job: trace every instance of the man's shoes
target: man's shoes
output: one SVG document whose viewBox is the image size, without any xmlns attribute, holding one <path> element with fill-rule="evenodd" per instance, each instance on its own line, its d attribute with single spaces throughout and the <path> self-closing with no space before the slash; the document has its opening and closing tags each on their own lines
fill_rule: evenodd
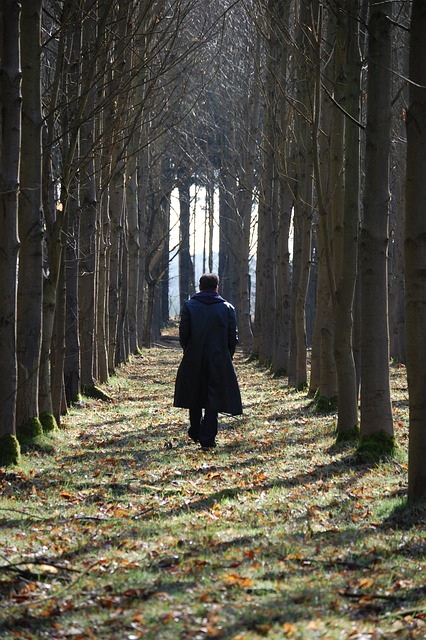
<svg viewBox="0 0 426 640">
<path fill-rule="evenodd" d="M 191 428 L 189 428 L 188 433 L 189 438 L 190 438 L 194 441 L 192 442 L 198 443 L 199 439 L 198 434 Z"/>
<path fill-rule="evenodd" d="M 209 451 L 217 447 L 216 442 L 211 442 L 213 443 L 200 443 L 201 445 L 202 451 Z"/>
</svg>

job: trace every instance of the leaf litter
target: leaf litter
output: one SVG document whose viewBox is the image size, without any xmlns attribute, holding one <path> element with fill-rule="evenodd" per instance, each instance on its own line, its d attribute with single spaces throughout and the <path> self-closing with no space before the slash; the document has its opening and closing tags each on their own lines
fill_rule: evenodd
<svg viewBox="0 0 426 640">
<path fill-rule="evenodd" d="M 135 357 L 104 386 L 114 402 L 84 399 L 84 407 L 69 410 L 52 454 L 36 451 L 27 454 L 21 468 L 0 470 L 0 638 L 183 639 L 221 638 L 225 639 L 334 638 L 426 638 L 424 510 L 404 507 L 407 485 L 407 442 L 408 414 L 405 369 L 392 367 L 395 431 L 400 448 L 397 459 L 373 464 L 360 463 L 349 445 L 335 447 L 335 414 L 317 415 L 311 399 L 237 353 L 236 364 L 245 410 L 241 418 L 221 416 L 217 450 L 204 454 L 187 436 L 187 412 L 172 407 L 174 377 L 180 357 L 179 350 L 167 342 Z"/>
</svg>

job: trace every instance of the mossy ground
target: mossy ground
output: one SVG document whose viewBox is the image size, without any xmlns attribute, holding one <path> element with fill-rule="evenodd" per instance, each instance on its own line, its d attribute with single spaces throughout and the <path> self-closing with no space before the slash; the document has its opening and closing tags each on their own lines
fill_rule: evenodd
<svg viewBox="0 0 426 640">
<path fill-rule="evenodd" d="M 426 632 L 424 511 L 406 508 L 408 416 L 405 371 L 401 366 L 392 368 L 395 435 L 401 454 L 398 460 L 359 461 L 354 443 L 335 444 L 335 414 L 319 415 L 307 393 L 290 390 L 284 382 L 237 354 L 236 363 L 245 412 L 241 418 L 221 417 L 217 451 L 205 454 L 187 436 L 187 411 L 172 408 L 173 382 L 181 352 L 176 343 L 170 342 L 136 356 L 104 387 L 113 403 L 87 397 L 82 408 L 73 408 L 65 418 L 53 453 L 28 452 L 20 468 L 0 473 L 1 510 L 0 629 L 1 640 L 52 638 L 180 640 L 221 639 L 231 640 L 334 639 L 424 638 Z"/>
</svg>

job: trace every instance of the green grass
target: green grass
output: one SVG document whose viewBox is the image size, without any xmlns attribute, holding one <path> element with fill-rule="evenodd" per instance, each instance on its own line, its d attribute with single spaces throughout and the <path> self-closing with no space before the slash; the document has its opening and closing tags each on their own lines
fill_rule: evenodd
<svg viewBox="0 0 426 640">
<path fill-rule="evenodd" d="M 299 638 L 303 639 L 424 638 L 426 634 L 424 510 L 405 507 L 407 480 L 407 394 L 404 368 L 392 368 L 395 432 L 399 459 L 360 463 L 354 443 L 335 444 L 335 414 L 317 415 L 306 393 L 287 389 L 284 379 L 273 378 L 266 370 L 236 357 L 245 413 L 241 418 L 222 417 L 217 451 L 205 454 L 187 438 L 187 411 L 172 408 L 173 381 L 180 355 L 178 348 L 156 348 L 133 357 L 104 388 L 112 403 L 91 398 L 64 418 L 63 429 L 50 437 L 53 447 L 30 451 L 23 456 L 21 466 L 4 469 L 0 474 L 0 637 L 4 640 L 15 638 L 52 638 L 180 640 L 218 638 L 237 640 Z"/>
</svg>

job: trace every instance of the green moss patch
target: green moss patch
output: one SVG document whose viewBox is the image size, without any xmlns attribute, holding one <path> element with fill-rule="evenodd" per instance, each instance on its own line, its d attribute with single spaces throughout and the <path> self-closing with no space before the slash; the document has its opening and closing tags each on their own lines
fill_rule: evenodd
<svg viewBox="0 0 426 640">
<path fill-rule="evenodd" d="M 356 443 L 359 441 L 360 431 L 359 427 L 360 426 L 356 425 L 350 429 L 337 431 L 336 444 L 345 443 Z"/>
<path fill-rule="evenodd" d="M 95 385 L 83 385 L 82 390 L 83 394 L 87 397 L 102 400 L 108 402 L 112 402 L 112 397 L 105 391 L 101 388 Z"/>
<path fill-rule="evenodd" d="M 394 436 L 389 435 L 383 431 L 379 431 L 366 436 L 362 436 L 356 451 L 356 455 L 366 461 L 378 461 L 392 458 L 396 455 L 397 448 Z"/>
<path fill-rule="evenodd" d="M 21 457 L 20 445 L 18 440 L 15 435 L 9 434 L 0 437 L 0 466 L 8 466 L 15 465 L 19 464 Z"/>
<path fill-rule="evenodd" d="M 40 416 L 40 421 L 42 425 L 43 433 L 49 433 L 54 432 L 59 430 L 57 422 L 54 416 L 47 412 L 43 412 Z"/>
<path fill-rule="evenodd" d="M 21 443 L 28 440 L 31 440 L 43 434 L 43 427 L 41 422 L 38 417 L 34 417 L 21 424 L 17 429 L 17 437 L 20 442 Z"/>
</svg>

